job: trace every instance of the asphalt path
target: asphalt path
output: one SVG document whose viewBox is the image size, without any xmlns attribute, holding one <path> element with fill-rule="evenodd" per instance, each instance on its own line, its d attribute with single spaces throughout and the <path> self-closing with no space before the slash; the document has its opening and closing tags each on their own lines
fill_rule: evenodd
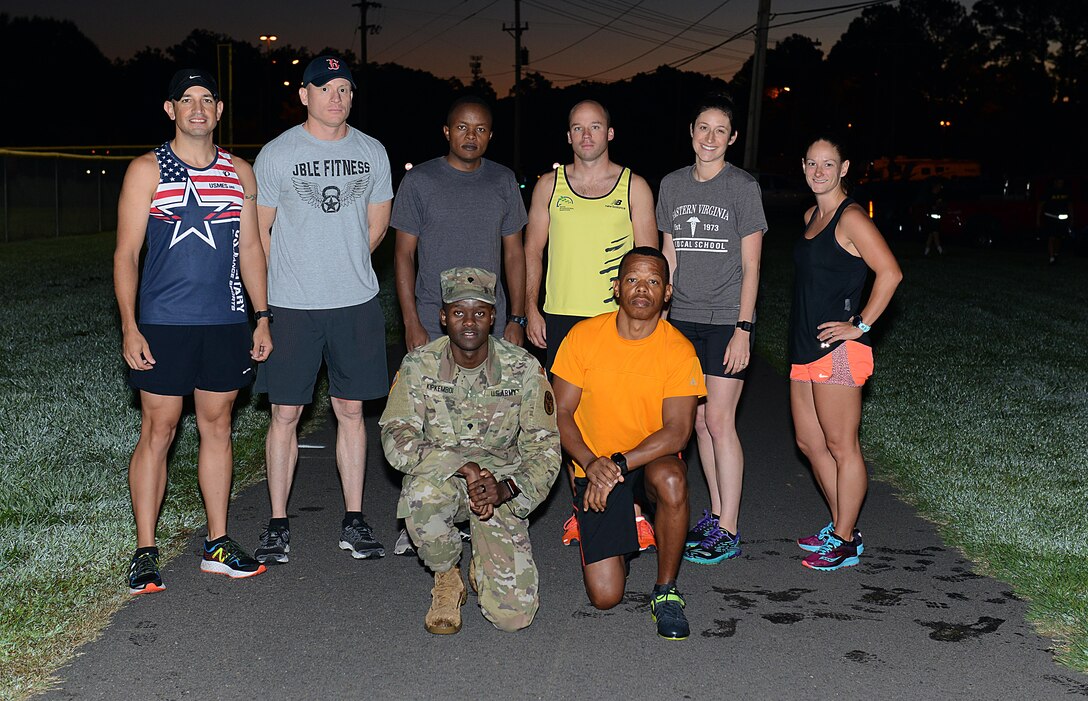
<svg viewBox="0 0 1088 701">
<path fill-rule="evenodd" d="M 195 534 L 186 553 L 163 566 L 166 592 L 136 597 L 116 614 L 107 629 L 60 672 L 46 699 L 443 699 L 448 698 L 811 699 L 1063 699 L 1088 697 L 1088 677 L 1054 663 L 1051 643 L 1025 622 L 1026 605 L 1004 583 L 981 575 L 883 482 L 873 482 L 860 524 L 867 545 L 860 566 L 827 573 L 803 569 L 794 538 L 817 531 L 828 519 L 809 472 L 794 448 L 788 405 L 788 381 L 758 359 L 752 367 L 738 417 L 747 465 L 741 529 L 744 554 L 717 566 L 682 565 L 679 581 L 693 635 L 685 642 L 658 639 L 647 605 L 656 574 L 656 556 L 646 553 L 633 562 L 625 600 L 611 612 L 592 609 L 581 584 L 578 549 L 560 545 L 561 526 L 571 511 L 568 493 L 561 483 L 535 514 L 531 531 L 540 576 L 541 607 L 533 625 L 517 633 L 501 633 L 482 617 L 472 595 L 463 610 L 464 630 L 453 636 L 431 636 L 422 627 L 433 579 L 415 557 L 393 557 L 399 475 L 385 463 L 377 436 L 381 403 L 367 405 L 368 465 L 364 512 L 388 550 L 383 560 L 355 561 L 337 546 L 343 502 L 334 461 L 332 428 L 328 425 L 305 437 L 301 455 L 289 511 L 292 529 L 290 562 L 252 579 L 232 580 L 199 572 L 202 532 Z M 231 507 L 231 534 L 252 550 L 269 510 L 264 483 L 243 492 Z M 705 484 L 694 455 L 689 466 L 693 520 L 708 504 Z"/>
</svg>

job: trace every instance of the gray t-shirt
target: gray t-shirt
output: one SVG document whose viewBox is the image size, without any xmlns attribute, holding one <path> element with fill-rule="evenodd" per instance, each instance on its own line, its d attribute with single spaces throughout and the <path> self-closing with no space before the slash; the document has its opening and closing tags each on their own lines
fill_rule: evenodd
<svg viewBox="0 0 1088 701">
<path fill-rule="evenodd" d="M 509 168 L 485 159 L 475 171 L 465 172 L 453 168 L 443 156 L 416 166 L 405 174 L 398 190 L 391 217 L 391 227 L 417 237 L 416 304 L 421 322 L 432 340 L 443 335 L 438 317 L 441 304 L 440 273 L 448 268 L 464 266 L 480 267 L 501 276 L 502 238 L 520 232 L 527 223 L 527 214 L 515 177 Z M 506 301 L 501 284 L 498 285 L 495 323 L 492 333 L 501 337 L 506 321 Z"/>
<path fill-rule="evenodd" d="M 344 138 L 333 141 L 318 140 L 299 124 L 262 147 L 254 166 L 258 184 L 258 204 L 277 209 L 272 231 L 268 278 L 268 300 L 271 305 L 296 309 L 332 309 L 362 304 L 378 294 L 378 282 L 372 266 L 369 244 L 368 204 L 386 202 L 393 197 L 389 163 L 385 148 L 377 140 L 351 127 Z"/>
<path fill-rule="evenodd" d="M 656 212 L 658 229 L 672 236 L 677 261 L 673 276 L 673 294 L 669 314 L 670 318 L 688 322 L 732 325 L 738 321 L 742 273 L 740 238 L 767 230 L 760 189 L 756 180 L 744 170 L 727 163 L 725 168 L 709 182 L 695 181 L 692 165 L 668 174 L 661 182 Z"/>
</svg>

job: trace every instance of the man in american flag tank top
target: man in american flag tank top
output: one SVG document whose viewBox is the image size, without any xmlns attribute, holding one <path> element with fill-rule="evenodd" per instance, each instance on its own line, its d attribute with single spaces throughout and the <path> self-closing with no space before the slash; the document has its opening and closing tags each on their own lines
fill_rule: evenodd
<svg viewBox="0 0 1088 701">
<path fill-rule="evenodd" d="M 239 390 L 254 379 L 252 361 L 265 361 L 272 349 L 266 298 L 266 263 L 256 224 L 256 180 L 250 165 L 213 144 L 213 132 L 224 108 L 214 79 L 201 69 L 185 69 L 173 75 L 163 109 L 175 125 L 175 138 L 133 160 L 127 171 L 119 200 L 114 279 L 123 336 L 122 352 L 129 369 L 129 383 L 139 394 L 142 420 L 140 436 L 129 465 L 130 492 L 137 529 L 137 547 L 127 574 L 132 595 L 164 590 L 154 532 L 165 493 L 168 455 L 182 411 L 184 396 L 193 395 L 201 444 L 197 471 L 209 525 L 200 570 L 236 578 L 258 575 L 266 569 L 227 535 L 227 515 L 232 473 L 231 411 Z M 248 304 L 253 304 L 257 325 L 251 333 Z M 142 274 L 138 259 L 147 244 Z"/>
</svg>

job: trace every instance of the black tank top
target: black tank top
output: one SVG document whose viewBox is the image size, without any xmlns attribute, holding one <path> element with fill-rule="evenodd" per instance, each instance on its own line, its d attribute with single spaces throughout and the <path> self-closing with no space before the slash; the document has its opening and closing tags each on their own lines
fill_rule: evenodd
<svg viewBox="0 0 1088 701">
<path fill-rule="evenodd" d="M 790 364 L 808 364 L 833 351 L 842 341 L 823 347 L 817 337 L 819 324 L 831 321 L 846 321 L 860 311 L 860 298 L 868 273 L 868 267 L 862 259 L 847 252 L 836 240 L 835 229 L 845 208 L 855 202 L 848 196 L 840 205 L 824 229 L 810 239 L 801 236 L 794 249 L 795 274 L 793 303 L 791 313 L 789 341 Z M 871 346 L 868 334 L 863 334 L 857 341 Z M 814 210 L 813 220 L 819 213 Z"/>
</svg>

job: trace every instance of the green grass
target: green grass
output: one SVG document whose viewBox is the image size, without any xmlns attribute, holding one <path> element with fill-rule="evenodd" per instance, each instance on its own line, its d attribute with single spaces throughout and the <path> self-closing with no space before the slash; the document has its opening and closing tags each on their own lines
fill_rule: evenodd
<svg viewBox="0 0 1088 701">
<path fill-rule="evenodd" d="M 867 457 L 875 463 L 877 476 L 900 486 L 903 495 L 939 526 L 946 542 L 960 547 L 988 573 L 1012 584 L 1030 602 L 1032 618 L 1043 632 L 1058 639 L 1060 661 L 1088 672 L 1088 452 L 1088 259 L 1068 258 L 1056 267 L 1047 266 L 1043 246 L 1014 253 L 954 249 L 941 259 L 921 258 L 919 244 L 896 247 L 905 276 L 888 314 L 876 326 L 876 372 L 866 389 L 862 435 Z M 758 351 L 782 370 L 787 366 L 785 345 L 792 273 L 789 251 L 801 228 L 792 222 L 767 239 L 759 306 Z M 879 513 L 863 514 L 863 520 L 880 519 Z"/>
<path fill-rule="evenodd" d="M 110 616 L 128 597 L 123 575 L 136 540 L 127 487 L 127 464 L 139 434 L 140 415 L 125 381 L 125 365 L 119 354 L 120 335 L 112 289 L 113 233 L 16 243 L 0 246 L 0 443 L 0 650 L 0 699 L 20 698 L 44 685 L 50 674 L 107 623 Z M 168 492 L 158 530 L 159 546 L 166 558 L 178 554 L 192 533 L 205 524 L 196 478 L 197 431 L 190 411 L 182 424 L 170 465 Z M 269 413 L 245 393 L 239 398 L 235 418 L 235 493 L 263 478 L 263 441 Z M 387 332 L 392 343 L 399 337 L 392 293 L 382 293 L 382 306 L 393 325 Z M 383 289 L 392 290 L 392 265 L 379 267 Z M 326 403 L 317 401 L 317 417 Z"/>
<path fill-rule="evenodd" d="M 876 374 L 867 389 L 862 439 L 880 477 L 894 481 L 923 513 L 940 525 L 944 537 L 1030 600 L 1033 619 L 1061 643 L 1060 660 L 1088 672 L 1088 509 L 1088 362 L 1086 342 L 1088 260 L 1071 258 L 1053 270 L 1044 264 L 1041 250 L 1030 255 L 953 251 L 941 259 L 920 259 L 913 246 L 900 258 L 906 276 L 889 314 L 878 323 Z M 93 637 L 125 599 L 123 573 L 135 538 L 126 483 L 128 458 L 138 436 L 139 414 L 125 385 L 111 283 L 112 233 L 0 246 L 0 470 L 0 698 L 19 698 L 36 688 L 85 641 Z M 800 228 L 792 221 L 775 226 L 766 242 L 757 341 L 760 353 L 784 370 L 791 273 L 789 249 Z M 195 478 L 195 431 L 190 417 L 180 430 L 159 536 L 166 553 L 175 555 L 204 520 Z M 266 412 L 251 401 L 241 402 L 236 419 L 236 490 L 260 480 Z M 387 240 L 377 253 L 390 344 L 400 339 Z"/>
</svg>

